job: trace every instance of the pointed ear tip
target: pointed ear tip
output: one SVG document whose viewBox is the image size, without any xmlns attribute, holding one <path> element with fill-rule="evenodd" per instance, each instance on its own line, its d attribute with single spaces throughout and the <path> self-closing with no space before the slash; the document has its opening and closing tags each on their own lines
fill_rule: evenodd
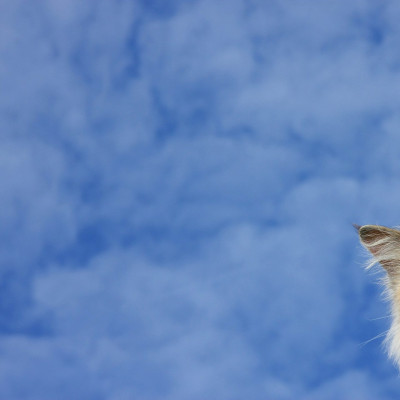
<svg viewBox="0 0 400 400">
<path fill-rule="evenodd" d="M 361 228 L 361 225 L 355 224 L 354 223 L 352 224 L 356 231 L 359 232 Z"/>
</svg>

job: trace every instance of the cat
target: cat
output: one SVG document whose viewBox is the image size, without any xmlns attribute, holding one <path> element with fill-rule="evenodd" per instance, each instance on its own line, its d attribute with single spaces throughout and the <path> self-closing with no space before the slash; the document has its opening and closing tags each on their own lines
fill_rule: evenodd
<svg viewBox="0 0 400 400">
<path fill-rule="evenodd" d="M 391 303 L 391 315 L 392 319 L 391 326 L 387 334 L 385 341 L 389 357 L 394 361 L 400 370 L 400 230 L 376 225 L 363 225 L 365 226 L 354 225 L 358 232 L 361 243 L 372 255 L 372 259 L 367 266 L 367 269 L 378 263 L 387 271 L 383 280 L 386 292 Z"/>
</svg>

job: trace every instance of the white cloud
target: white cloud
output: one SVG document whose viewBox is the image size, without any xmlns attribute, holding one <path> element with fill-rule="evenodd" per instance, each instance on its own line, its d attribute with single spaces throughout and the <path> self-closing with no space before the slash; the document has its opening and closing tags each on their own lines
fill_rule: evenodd
<svg viewBox="0 0 400 400">
<path fill-rule="evenodd" d="M 5 2 L 0 7 L 0 79 L 4 83 L 0 100 L 1 149 L 0 154 L 0 233 L 2 237 L 1 272 L 13 271 L 16 283 L 0 301 L 0 306 L 8 310 L 1 320 L 16 319 L 0 336 L 0 398 L 92 398 L 193 399 L 256 398 L 391 398 L 394 372 L 382 358 L 369 360 L 377 347 L 358 347 L 364 333 L 355 320 L 383 311 L 359 264 L 354 265 L 357 240 L 350 223 L 398 223 L 397 157 L 398 95 L 396 2 L 383 6 L 378 2 L 307 2 L 201 1 L 176 5 L 163 15 L 131 2 L 43 2 L 32 8 L 20 2 Z M 29 330 L 29 324 L 39 319 L 48 328 L 39 337 Z M 101 245 L 93 245 L 81 232 L 96 231 Z"/>
</svg>

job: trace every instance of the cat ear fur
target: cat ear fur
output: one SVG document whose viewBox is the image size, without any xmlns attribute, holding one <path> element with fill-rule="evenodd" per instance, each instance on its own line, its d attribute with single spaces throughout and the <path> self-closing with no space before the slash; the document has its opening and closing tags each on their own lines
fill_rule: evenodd
<svg viewBox="0 0 400 400">
<path fill-rule="evenodd" d="M 377 262 L 381 264 L 386 270 L 390 276 L 396 275 L 400 275 L 400 232 L 399 230 L 376 225 L 366 225 L 362 226 L 354 225 L 358 232 L 360 240 L 363 246 L 372 254 L 373 258 L 371 265 Z"/>
</svg>

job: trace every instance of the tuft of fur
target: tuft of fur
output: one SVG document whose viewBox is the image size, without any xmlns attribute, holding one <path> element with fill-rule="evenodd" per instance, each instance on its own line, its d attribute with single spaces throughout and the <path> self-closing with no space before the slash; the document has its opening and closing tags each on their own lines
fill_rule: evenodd
<svg viewBox="0 0 400 400">
<path fill-rule="evenodd" d="M 358 232 L 362 245 L 371 253 L 372 257 L 367 266 L 367 270 L 378 263 L 386 270 L 386 275 L 383 281 L 387 297 L 391 303 L 391 315 L 392 319 L 391 326 L 386 336 L 385 343 L 389 357 L 395 361 L 400 370 L 400 230 L 376 225 L 368 225 L 360 226 L 354 225 Z"/>
</svg>

